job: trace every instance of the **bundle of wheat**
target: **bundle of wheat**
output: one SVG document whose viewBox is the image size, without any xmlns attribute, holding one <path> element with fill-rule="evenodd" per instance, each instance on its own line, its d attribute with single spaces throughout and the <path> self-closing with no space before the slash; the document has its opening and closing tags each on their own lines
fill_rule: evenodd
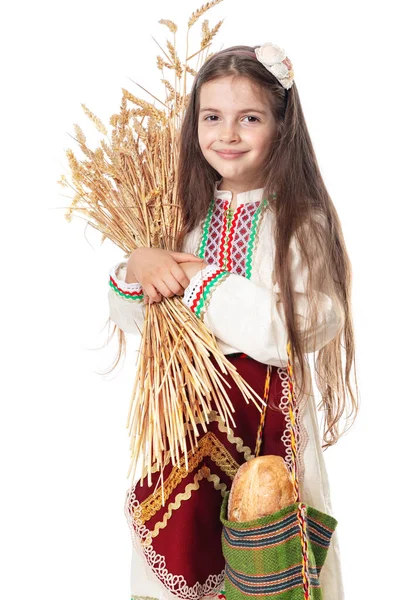
<svg viewBox="0 0 400 600">
<path fill-rule="evenodd" d="M 75 194 L 66 216 L 68 221 L 74 213 L 82 214 L 85 220 L 124 251 L 127 258 L 135 248 L 146 246 L 173 250 L 182 222 L 176 191 L 176 175 L 179 149 L 178 140 L 180 125 L 187 102 L 187 75 L 195 77 L 196 71 L 188 63 L 197 56 L 197 65 L 210 58 L 209 47 L 223 21 L 210 30 L 208 19 L 203 22 L 200 50 L 188 57 L 188 40 L 191 27 L 203 14 L 222 0 L 215 0 L 200 7 L 189 19 L 186 40 L 186 57 L 184 63 L 179 59 L 176 49 L 176 25 L 170 20 L 161 20 L 174 35 L 174 44 L 168 41 L 166 50 L 160 47 L 165 57 L 157 56 L 157 66 L 161 71 L 166 93 L 165 102 L 146 91 L 159 103 L 161 109 L 123 89 L 120 112 L 111 117 L 109 124 L 113 127 L 110 138 L 105 125 L 83 104 L 84 111 L 105 138 L 95 150 L 91 150 L 80 127 L 75 124 L 76 140 L 85 157 L 79 161 L 71 150 L 67 150 L 71 181 L 62 175 L 59 184 L 73 188 Z M 232 405 L 226 388 L 230 386 L 223 375 L 229 374 L 241 391 L 246 402 L 253 401 L 260 411 L 264 401 L 250 387 L 220 350 L 214 337 L 201 320 L 183 304 L 180 297 L 176 296 L 147 306 L 136 375 L 127 424 L 131 438 L 131 461 L 128 475 L 135 476 L 138 463 L 142 459 L 142 478 L 146 475 L 150 484 L 152 472 L 162 470 L 167 455 L 175 466 L 183 454 L 187 466 L 188 452 L 196 445 L 200 427 L 206 432 L 208 413 L 215 408 L 228 426 L 235 426 Z M 175 87 L 165 78 L 164 68 L 174 70 Z"/>
</svg>

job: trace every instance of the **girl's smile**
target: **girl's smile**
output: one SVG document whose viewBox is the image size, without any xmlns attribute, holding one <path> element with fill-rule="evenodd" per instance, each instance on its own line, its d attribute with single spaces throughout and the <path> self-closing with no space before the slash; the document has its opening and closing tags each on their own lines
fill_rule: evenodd
<svg viewBox="0 0 400 600">
<path fill-rule="evenodd" d="M 216 150 L 215 152 L 220 156 L 223 158 L 228 159 L 234 159 L 243 156 L 244 153 L 245 155 L 245 152 L 227 151 L 220 151 Z"/>
</svg>

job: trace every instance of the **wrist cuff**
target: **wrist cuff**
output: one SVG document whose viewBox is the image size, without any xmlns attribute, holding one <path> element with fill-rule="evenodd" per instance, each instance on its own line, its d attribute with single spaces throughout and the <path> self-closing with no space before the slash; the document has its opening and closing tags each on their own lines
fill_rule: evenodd
<svg viewBox="0 0 400 600">
<path fill-rule="evenodd" d="M 208 265 L 191 278 L 189 286 L 186 289 L 182 301 L 201 319 L 206 310 L 212 294 L 216 287 L 220 283 L 230 275 L 229 271 L 226 271 L 218 266 L 214 265 Z"/>
<path fill-rule="evenodd" d="M 122 263 L 120 263 L 111 268 L 109 275 L 109 284 L 112 290 L 117 294 L 121 296 L 130 301 L 142 301 L 144 297 L 142 287 L 140 283 L 127 283 L 123 280 L 117 278 L 117 273 Z"/>
</svg>

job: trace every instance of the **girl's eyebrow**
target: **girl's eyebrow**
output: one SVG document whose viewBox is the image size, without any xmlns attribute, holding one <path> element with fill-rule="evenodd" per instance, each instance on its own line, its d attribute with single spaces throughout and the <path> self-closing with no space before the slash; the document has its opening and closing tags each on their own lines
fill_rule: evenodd
<svg viewBox="0 0 400 600">
<path fill-rule="evenodd" d="M 248 108 L 238 111 L 239 113 L 246 112 L 256 112 L 260 114 L 264 114 L 265 116 L 266 112 L 263 110 L 261 110 L 253 108 Z M 217 109 L 213 108 L 204 108 L 199 110 L 200 113 L 208 111 L 213 112 L 221 112 Z"/>
</svg>

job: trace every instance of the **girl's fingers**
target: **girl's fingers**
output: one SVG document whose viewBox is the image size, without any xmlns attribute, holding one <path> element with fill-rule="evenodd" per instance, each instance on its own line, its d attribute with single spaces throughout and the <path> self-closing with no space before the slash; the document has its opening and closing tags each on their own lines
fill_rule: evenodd
<svg viewBox="0 0 400 600">
<path fill-rule="evenodd" d="M 183 290 L 189 285 L 190 281 L 183 269 L 177 263 L 171 267 L 171 272 L 173 276 L 180 286 L 182 286 Z"/>
<path fill-rule="evenodd" d="M 167 273 L 164 277 L 164 282 L 166 286 L 170 289 L 174 296 L 175 295 L 183 295 L 184 291 L 184 289 L 181 285 L 176 279 L 172 273 Z"/>
<path fill-rule="evenodd" d="M 151 284 L 148 284 L 144 289 L 145 295 L 146 293 L 149 299 L 149 303 L 156 302 L 160 302 L 162 299 L 162 297 L 158 290 Z"/>
<path fill-rule="evenodd" d="M 181 262 L 201 261 L 204 260 L 198 257 L 193 254 L 189 253 L 170 251 L 169 253 L 178 263 Z"/>
<path fill-rule="evenodd" d="M 158 291 L 162 296 L 167 297 L 171 297 L 175 294 L 174 293 L 169 287 L 165 280 L 159 280 L 161 281 L 157 282 L 157 287 Z"/>
</svg>

